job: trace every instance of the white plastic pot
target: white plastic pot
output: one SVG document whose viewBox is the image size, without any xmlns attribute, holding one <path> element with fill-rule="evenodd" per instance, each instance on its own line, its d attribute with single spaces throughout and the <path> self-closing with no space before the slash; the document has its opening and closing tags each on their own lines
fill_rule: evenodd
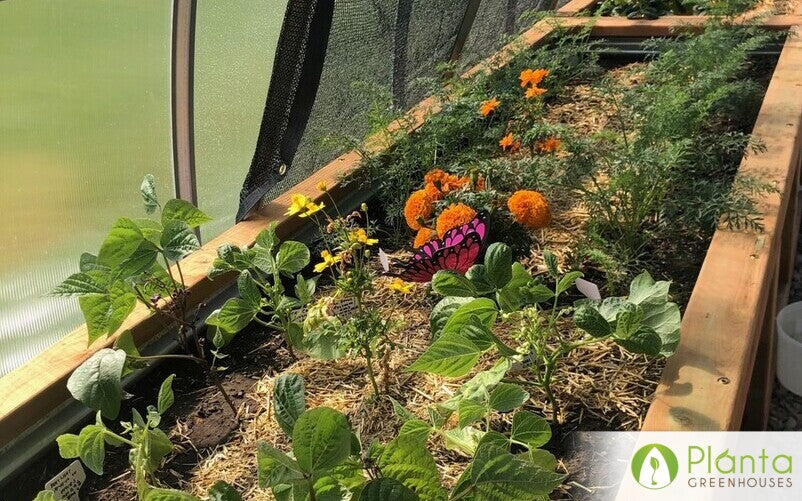
<svg viewBox="0 0 802 501">
<path fill-rule="evenodd" d="M 781 310 L 776 317 L 777 333 L 777 376 L 781 384 L 787 389 L 797 395 L 802 396 L 802 302 L 796 302 L 788 305 Z"/>
</svg>

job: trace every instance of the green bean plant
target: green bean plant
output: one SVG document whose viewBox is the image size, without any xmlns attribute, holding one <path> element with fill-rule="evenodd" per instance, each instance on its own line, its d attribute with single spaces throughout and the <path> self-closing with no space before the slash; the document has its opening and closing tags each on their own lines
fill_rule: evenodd
<svg viewBox="0 0 802 501">
<path fill-rule="evenodd" d="M 560 409 L 553 390 L 555 371 L 562 359 L 573 351 L 586 345 L 611 340 L 629 352 L 653 356 L 670 356 L 679 342 L 681 316 L 678 306 L 668 300 L 670 282 L 662 281 L 655 282 L 646 271 L 631 281 L 629 297 L 611 297 L 602 301 L 580 300 L 571 305 L 564 305 L 560 300 L 582 275 L 578 270 L 560 274 L 555 256 L 548 251 L 543 254 L 553 286 L 531 277 L 519 263 L 512 263 L 510 250 L 505 244 L 497 243 L 489 246 L 483 265 L 476 265 L 463 276 L 452 271 L 437 273 L 432 282 L 434 291 L 447 296 L 432 310 L 431 320 L 434 342 L 408 369 L 453 377 L 466 376 L 476 364 L 482 354 L 492 349 L 511 363 L 508 367 L 523 365 L 532 375 L 532 379 L 510 381 L 519 384 L 536 386 L 542 389 L 552 408 L 552 418 L 555 423 L 560 421 Z M 519 326 L 513 337 L 519 344 L 514 348 L 508 346 L 491 331 L 500 314 L 510 320 L 518 318 Z M 571 333 L 585 333 L 582 337 L 564 334 L 567 329 Z"/>
<path fill-rule="evenodd" d="M 195 230 L 211 218 L 188 202 L 173 198 L 162 205 L 157 197 L 153 175 L 146 175 L 140 187 L 145 213 L 150 216 L 159 212 L 159 218 L 119 218 L 105 238 L 97 254 L 83 253 L 79 261 L 79 272 L 73 274 L 52 290 L 52 296 L 77 296 L 86 324 L 89 345 L 102 338 L 116 334 L 137 303 L 144 305 L 175 337 L 184 352 L 154 356 L 141 356 L 129 331 L 123 331 L 115 342 L 114 348 L 100 350 L 84 362 L 69 378 L 68 387 L 73 397 L 109 419 L 115 419 L 119 411 L 122 395 L 122 377 L 156 360 L 175 359 L 192 361 L 202 367 L 236 416 L 236 408 L 218 380 L 212 365 L 207 359 L 203 341 L 197 330 L 202 304 L 192 304 L 180 260 L 200 247 Z"/>
<path fill-rule="evenodd" d="M 306 279 L 300 272 L 310 263 L 310 252 L 307 246 L 301 242 L 291 240 L 280 242 L 276 232 L 275 222 L 258 235 L 252 248 L 246 249 L 227 244 L 218 247 L 218 255 L 207 275 L 212 279 L 233 272 L 239 273 L 237 282 L 239 297 L 228 299 L 221 308 L 212 312 L 206 320 L 208 328 L 207 335 L 218 349 L 228 344 L 234 336 L 253 321 L 281 333 L 288 351 L 293 359 L 297 359 L 296 350 L 305 351 L 302 326 L 295 313 L 308 305 L 313 298 L 316 288 L 317 278 Z M 292 295 L 285 289 L 284 278 L 295 276 L 295 282 Z"/>
<path fill-rule="evenodd" d="M 555 464 L 553 457 L 536 449 L 550 434 L 546 421 L 535 421 L 523 414 L 513 417 L 513 431 L 510 436 L 497 432 L 486 432 L 476 447 L 471 463 L 451 491 L 443 486 L 433 457 L 427 446 L 428 433 L 420 430 L 411 432 L 410 419 L 396 438 L 385 444 L 374 442 L 365 450 L 346 416 L 335 410 L 325 407 L 306 409 L 303 380 L 298 375 L 286 374 L 276 381 L 273 400 L 275 416 L 282 429 L 293 440 L 290 454 L 263 442 L 259 442 L 257 458 L 260 487 L 270 489 L 277 500 L 345 499 L 386 501 L 407 500 L 516 500 L 547 499 L 548 494 L 561 483 L 564 477 L 554 472 Z M 513 448 L 523 447 L 525 452 L 512 453 Z"/>
</svg>

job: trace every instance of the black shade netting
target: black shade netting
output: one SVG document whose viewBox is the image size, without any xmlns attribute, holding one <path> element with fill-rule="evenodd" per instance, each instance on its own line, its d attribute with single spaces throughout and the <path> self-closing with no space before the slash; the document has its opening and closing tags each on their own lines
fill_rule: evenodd
<svg viewBox="0 0 802 501">
<path fill-rule="evenodd" d="M 374 121 L 369 118 L 375 110 L 391 104 L 396 111 L 409 109 L 426 96 L 441 73 L 441 64 L 453 61 L 458 70 L 465 69 L 496 51 L 513 36 L 532 24 L 532 13 L 550 7 L 548 0 L 352 0 L 297 2 L 290 0 L 283 24 L 255 154 L 242 191 L 238 220 L 243 218 L 263 200 L 270 201 L 304 179 L 348 149 L 350 139 L 365 137 Z M 459 37 L 461 29 L 468 28 L 467 37 Z M 471 3 L 476 16 L 470 15 Z"/>
</svg>

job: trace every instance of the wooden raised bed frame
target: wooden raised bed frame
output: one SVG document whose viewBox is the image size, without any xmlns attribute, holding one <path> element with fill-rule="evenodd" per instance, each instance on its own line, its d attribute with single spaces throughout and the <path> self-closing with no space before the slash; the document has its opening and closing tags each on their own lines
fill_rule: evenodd
<svg viewBox="0 0 802 501">
<path fill-rule="evenodd" d="M 802 44 L 798 40 L 800 16 L 778 16 L 764 21 L 773 29 L 783 30 L 792 28 L 767 91 L 753 133 L 767 145 L 767 152 L 747 157 L 738 171 L 775 184 L 779 192 L 766 198 L 762 206 L 766 229 L 761 235 L 716 230 L 683 319 L 681 340 L 677 353 L 669 359 L 645 422 L 643 430 L 735 430 L 743 426 L 750 429 L 764 428 L 774 375 L 774 315 L 787 299 L 795 255 L 795 246 L 800 220 L 796 186 L 799 182 L 802 109 Z M 99 341 L 86 349 L 86 326 L 82 326 L 18 369 L 0 379 L 0 451 L 71 398 L 65 384 L 72 371 L 96 351 L 112 345 L 115 338 Z M 278 234 L 284 237 L 299 229 L 299 219 L 284 216 L 293 192 L 319 197 L 315 185 L 324 180 L 337 200 L 347 195 L 338 179 L 358 167 L 361 159 L 357 152 L 345 153 L 261 209 L 248 220 L 234 226 L 182 261 L 182 270 L 193 301 L 204 301 L 232 282 L 233 277 L 210 280 L 205 276 L 221 243 L 243 246 L 253 245 L 256 235 L 273 221 L 278 222 Z M 703 20 L 672 17 L 655 21 L 567 18 L 541 21 L 491 57 L 467 71 L 463 76 L 492 71 L 508 63 L 516 53 L 545 44 L 555 26 L 580 27 L 593 22 L 593 35 L 642 36 L 645 27 L 650 35 L 668 35 L 674 27 L 689 23 L 699 26 Z M 138 343 L 147 343 L 160 333 L 160 323 L 139 304 L 120 330 L 130 329 Z M 427 114 L 439 111 L 438 101 L 429 97 L 409 111 L 411 129 L 419 128 Z M 560 12 L 567 15 L 587 7 L 593 0 L 572 0 Z M 384 142 L 375 138 L 367 143 L 376 152 Z"/>
</svg>

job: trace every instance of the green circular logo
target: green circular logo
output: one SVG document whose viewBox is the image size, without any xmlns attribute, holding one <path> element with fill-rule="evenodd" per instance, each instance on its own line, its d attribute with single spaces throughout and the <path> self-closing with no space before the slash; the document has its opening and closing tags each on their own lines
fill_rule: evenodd
<svg viewBox="0 0 802 501">
<path fill-rule="evenodd" d="M 634 478 L 642 487 L 655 490 L 664 488 L 672 483 L 675 479 L 679 469 L 677 457 L 672 450 L 661 444 L 650 444 L 640 448 L 634 455 L 631 461 L 631 471 Z"/>
</svg>

